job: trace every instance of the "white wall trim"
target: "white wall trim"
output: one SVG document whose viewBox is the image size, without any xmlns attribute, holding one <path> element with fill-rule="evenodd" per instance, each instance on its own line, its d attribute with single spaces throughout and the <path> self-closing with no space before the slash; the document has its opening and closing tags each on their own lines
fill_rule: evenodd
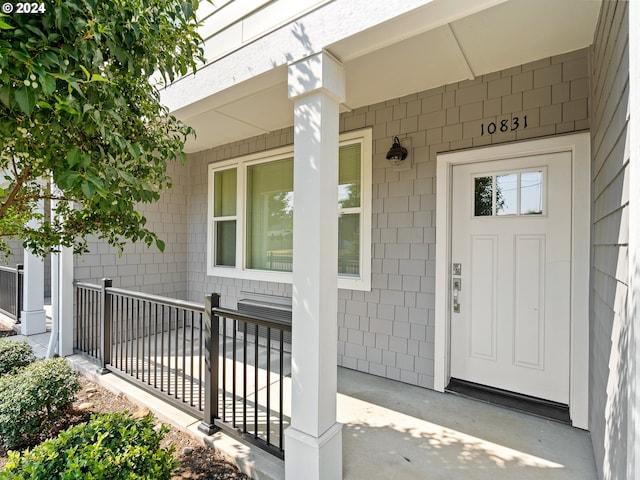
<svg viewBox="0 0 640 480">
<path fill-rule="evenodd" d="M 450 379 L 450 299 L 449 282 L 451 215 L 451 192 L 452 170 L 454 165 L 565 151 L 572 151 L 572 239 L 571 298 L 570 414 L 573 426 L 588 429 L 589 322 L 590 210 L 590 137 L 588 132 L 441 154 L 437 155 L 436 248 L 435 336 L 434 373 L 434 389 L 443 392 Z"/>
</svg>

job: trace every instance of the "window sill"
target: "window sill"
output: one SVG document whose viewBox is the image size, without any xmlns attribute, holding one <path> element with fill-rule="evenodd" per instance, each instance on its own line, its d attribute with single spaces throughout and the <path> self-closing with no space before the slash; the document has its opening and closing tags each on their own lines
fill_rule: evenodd
<svg viewBox="0 0 640 480">
<path fill-rule="evenodd" d="M 208 269 L 207 275 L 214 277 L 228 278 L 289 284 L 293 284 L 293 277 L 291 272 L 278 272 L 255 270 L 239 270 L 234 268 L 217 267 Z M 371 282 L 370 278 L 363 278 L 359 276 L 338 276 L 338 288 L 346 290 L 371 291 Z"/>
</svg>

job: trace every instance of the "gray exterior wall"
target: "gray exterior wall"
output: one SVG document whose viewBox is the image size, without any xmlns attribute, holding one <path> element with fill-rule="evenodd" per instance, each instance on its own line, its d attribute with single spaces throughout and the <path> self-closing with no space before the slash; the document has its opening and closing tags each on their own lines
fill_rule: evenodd
<svg viewBox="0 0 640 480">
<path fill-rule="evenodd" d="M 4 259 L 0 260 L 0 264 L 5 265 L 10 267 L 14 267 L 18 264 L 24 264 L 24 250 L 21 241 L 14 239 L 8 241 L 11 251 L 10 255 Z M 51 297 L 51 264 L 52 258 L 50 254 L 45 258 L 44 267 L 44 296 L 46 300 Z"/>
<path fill-rule="evenodd" d="M 373 133 L 372 288 L 370 292 L 339 290 L 339 327 L 338 364 L 349 368 L 429 388 L 433 387 L 435 261 L 435 198 L 436 154 L 442 152 L 585 130 L 589 128 L 589 109 L 588 50 L 585 49 L 482 76 L 473 80 L 453 84 L 354 110 L 341 116 L 340 129 L 345 132 L 371 126 Z M 208 277 L 206 273 L 207 189 L 207 164 L 294 143 L 291 128 L 191 155 L 189 159 L 189 206 L 188 299 L 201 302 L 206 293 L 219 292 L 225 306 L 234 307 L 242 291 L 291 296 L 291 286 L 275 283 Z M 394 171 L 384 158 L 394 135 L 411 138 L 413 167 L 406 171 Z M 481 136 L 481 124 L 527 114 L 528 128 L 513 132 Z"/>
<path fill-rule="evenodd" d="M 185 299 L 187 295 L 187 227 L 188 167 L 172 163 L 167 170 L 173 181 L 173 188 L 163 192 L 160 200 L 155 204 L 142 205 L 141 210 L 147 218 L 147 226 L 165 241 L 165 250 L 163 254 L 154 246 L 149 248 L 142 242 L 126 245 L 121 255 L 114 248 L 95 238 L 89 240 L 88 244 L 90 252 L 74 258 L 74 280 L 95 283 L 99 283 L 102 278 L 112 278 L 114 286 L 175 298 Z"/>
<path fill-rule="evenodd" d="M 628 263 L 629 152 L 628 143 L 629 74 L 628 35 L 629 22 L 627 2 L 614 2 L 604 2 L 592 49 L 591 83 L 592 127 L 591 135 L 592 151 L 593 245 L 590 338 L 591 345 L 590 386 L 590 429 L 600 478 L 608 479 L 627 479 L 626 462 L 628 371 L 629 318 L 627 313 Z"/>
<path fill-rule="evenodd" d="M 18 264 L 23 264 L 24 255 L 24 251 L 20 241 L 14 239 L 10 239 L 7 243 L 9 244 L 11 250 L 11 254 L 7 257 L 2 259 L 1 264 L 10 267 L 14 267 Z"/>
</svg>

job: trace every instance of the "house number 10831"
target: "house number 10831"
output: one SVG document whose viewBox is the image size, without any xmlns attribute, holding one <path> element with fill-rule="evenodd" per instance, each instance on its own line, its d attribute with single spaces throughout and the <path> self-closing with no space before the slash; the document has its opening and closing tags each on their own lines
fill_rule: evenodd
<svg viewBox="0 0 640 480">
<path fill-rule="evenodd" d="M 505 133 L 511 131 L 515 131 L 519 129 L 527 128 L 527 117 L 526 115 L 522 117 L 513 117 L 510 119 L 504 119 L 498 122 L 491 122 L 487 124 L 483 123 L 481 125 L 481 136 L 484 136 L 486 134 L 492 135 L 496 133 Z"/>
</svg>

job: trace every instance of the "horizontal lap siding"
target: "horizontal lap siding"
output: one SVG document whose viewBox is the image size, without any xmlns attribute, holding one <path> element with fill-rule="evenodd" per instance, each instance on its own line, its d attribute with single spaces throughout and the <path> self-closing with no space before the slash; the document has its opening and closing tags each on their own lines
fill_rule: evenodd
<svg viewBox="0 0 640 480">
<path fill-rule="evenodd" d="M 606 479 L 626 478 L 626 462 L 627 386 L 626 358 L 628 354 L 628 324 L 627 307 L 628 267 L 628 204 L 629 184 L 628 109 L 629 101 L 628 2 L 614 2 L 604 2 L 595 35 L 591 61 L 592 134 L 593 257 L 592 266 L 591 324 L 590 430 L 600 477 Z"/>
<path fill-rule="evenodd" d="M 340 130 L 347 131 L 370 127 L 373 133 L 372 238 L 372 288 L 370 292 L 340 290 L 338 300 L 339 364 L 349 368 L 429 388 L 433 388 L 435 276 L 435 215 L 436 155 L 441 152 L 585 130 L 589 128 L 588 95 L 588 50 L 580 50 L 481 76 L 475 79 L 421 92 L 356 109 L 341 115 Z M 291 144 L 293 140 L 293 129 L 284 129 L 272 133 L 191 155 L 188 161 L 190 169 L 188 281 L 189 299 L 199 302 L 207 292 L 220 291 L 224 306 L 233 307 L 244 291 L 291 297 L 291 286 L 277 283 L 210 277 L 206 276 L 207 188 L 207 164 Z M 395 136 L 411 139 L 411 170 L 395 171 L 384 158 Z M 482 125 L 518 116 L 521 120 L 527 115 L 528 128 L 482 136 Z"/>
</svg>

